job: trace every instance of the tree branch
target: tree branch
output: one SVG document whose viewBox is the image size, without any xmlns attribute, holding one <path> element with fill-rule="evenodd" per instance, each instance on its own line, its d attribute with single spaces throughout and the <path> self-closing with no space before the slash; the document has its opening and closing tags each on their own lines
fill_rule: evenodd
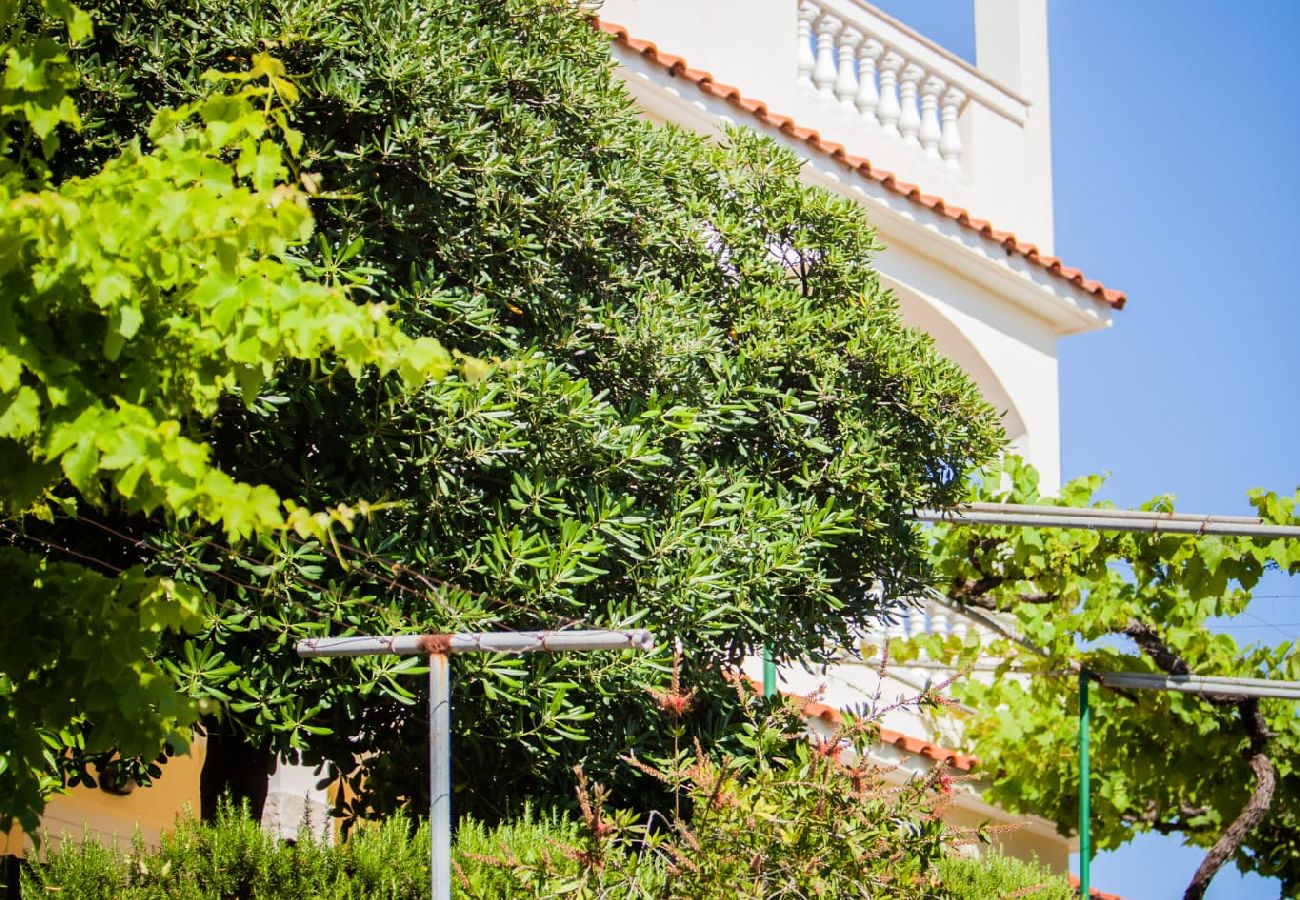
<svg viewBox="0 0 1300 900">
<path fill-rule="evenodd" d="M 951 599 L 965 605 L 973 606 L 990 611 L 1011 611 L 998 604 L 988 593 L 1006 583 L 1006 578 L 994 575 L 985 575 L 973 581 L 955 581 L 949 586 L 948 595 Z M 1050 604 L 1060 599 L 1058 595 L 1049 593 L 1023 594 L 1017 596 L 1019 602 L 1034 604 Z"/>
<path fill-rule="evenodd" d="M 1246 752 L 1248 764 L 1255 776 L 1255 787 L 1249 799 L 1239 815 L 1218 838 L 1195 873 L 1184 894 L 1184 900 L 1202 900 L 1209 883 L 1222 865 L 1237 853 L 1245 837 L 1259 825 L 1269 809 L 1276 789 L 1277 777 L 1276 770 L 1266 751 L 1271 734 L 1260 711 L 1258 698 L 1247 698 L 1238 704 L 1242 724 L 1250 737 L 1250 744 Z"/>
<path fill-rule="evenodd" d="M 1209 813 L 1208 807 L 1194 807 L 1187 804 L 1180 804 L 1176 818 L 1168 819 L 1162 817 L 1161 811 L 1154 800 L 1149 800 L 1144 812 L 1140 814 L 1130 813 L 1123 814 L 1120 819 L 1127 824 L 1143 826 L 1163 835 L 1179 833 L 1203 833 L 1212 829 L 1212 825 L 1208 823 L 1193 825 L 1189 820 Z"/>
<path fill-rule="evenodd" d="M 1186 888 L 1183 900 L 1202 900 L 1209 883 L 1225 862 L 1236 854 L 1246 836 L 1258 826 L 1268 811 L 1276 789 L 1277 775 L 1274 765 L 1266 752 L 1272 735 L 1260 711 L 1258 698 L 1235 696 L 1202 696 L 1203 700 L 1219 707 L 1235 707 L 1239 715 L 1239 721 L 1249 742 L 1245 753 L 1248 764 L 1255 776 L 1255 786 L 1249 799 L 1237 817 L 1221 834 L 1204 859 Z M 1190 675 L 1192 670 L 1186 661 L 1168 645 L 1155 627 L 1137 619 L 1131 619 L 1122 632 L 1137 642 L 1140 649 L 1169 675 Z"/>
<path fill-rule="evenodd" d="M 961 604 L 974 606 L 991 611 L 998 611 L 997 604 L 988 596 L 989 592 L 1001 585 L 1005 581 L 1001 577 L 985 575 L 973 581 L 967 580 L 954 581 L 949 588 L 948 594 L 951 599 Z"/>
<path fill-rule="evenodd" d="M 1134 640 L 1142 651 L 1152 659 L 1156 665 L 1168 674 L 1177 676 L 1191 674 L 1190 666 L 1180 655 L 1166 644 L 1156 628 L 1135 618 L 1130 620 L 1123 630 L 1124 634 Z"/>
</svg>

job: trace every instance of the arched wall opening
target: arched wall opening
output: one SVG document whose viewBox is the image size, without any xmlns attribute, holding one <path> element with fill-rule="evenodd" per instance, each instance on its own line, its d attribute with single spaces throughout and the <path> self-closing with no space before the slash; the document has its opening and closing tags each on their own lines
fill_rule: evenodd
<svg viewBox="0 0 1300 900">
<path fill-rule="evenodd" d="M 962 368 L 976 384 L 985 400 L 1001 414 L 1004 429 L 1010 442 L 1009 449 L 1029 458 L 1030 452 L 1028 428 L 1001 380 L 989 362 L 975 346 L 931 301 L 899 284 L 894 283 L 889 286 L 898 298 L 900 317 L 908 325 L 921 329 L 931 336 L 939 352 Z"/>
</svg>

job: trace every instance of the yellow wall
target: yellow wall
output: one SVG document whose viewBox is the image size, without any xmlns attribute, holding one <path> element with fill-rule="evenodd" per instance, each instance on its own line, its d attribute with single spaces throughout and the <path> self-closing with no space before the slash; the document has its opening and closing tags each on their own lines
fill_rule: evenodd
<svg viewBox="0 0 1300 900">
<path fill-rule="evenodd" d="M 156 846 L 163 832 L 171 829 L 177 817 L 189 811 L 197 816 L 199 807 L 199 776 L 205 754 L 205 741 L 200 736 L 192 743 L 190 755 L 174 757 L 163 765 L 162 776 L 148 788 L 136 787 L 130 794 L 119 796 L 95 788 L 78 787 L 50 801 L 42 818 L 43 848 L 56 848 L 64 836 L 79 840 L 87 830 L 101 842 L 119 841 L 129 842 L 138 830 L 148 845 Z M 28 855 L 32 848 L 31 840 L 16 827 L 9 834 L 0 836 L 0 854 Z"/>
<path fill-rule="evenodd" d="M 1002 854 L 1025 861 L 1037 861 L 1056 874 L 1066 874 L 1069 870 L 1069 846 L 1065 839 L 1058 836 L 1038 833 L 1026 826 L 996 831 L 991 835 L 993 844 Z M 946 812 L 943 817 L 949 824 L 959 827 L 975 828 L 982 824 L 1004 826 L 1014 823 L 1017 818 L 1006 814 L 1005 821 L 998 821 L 969 810 L 954 808 Z"/>
</svg>

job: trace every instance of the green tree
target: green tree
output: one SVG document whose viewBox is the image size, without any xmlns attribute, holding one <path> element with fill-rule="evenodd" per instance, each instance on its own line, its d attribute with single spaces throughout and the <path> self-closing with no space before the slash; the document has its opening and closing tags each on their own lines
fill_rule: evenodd
<svg viewBox="0 0 1300 900">
<path fill-rule="evenodd" d="M 232 473 L 319 510 L 359 495 L 387 504 L 336 546 L 309 539 L 235 548 L 212 530 L 127 517 L 93 539 L 148 556 L 150 569 L 218 598 L 200 634 L 166 637 L 160 663 L 188 694 L 210 705 L 209 734 L 258 751 L 236 765 L 251 770 L 275 750 L 348 767 L 364 755 L 371 812 L 417 794 L 425 730 L 414 661 L 298 662 L 293 641 L 329 633 L 647 625 L 682 641 L 702 698 L 686 727 L 702 733 L 725 728 L 730 713 L 721 668 L 766 642 L 782 655 L 816 658 L 856 620 L 882 609 L 866 588 L 880 578 L 896 597 L 918 587 L 924 549 L 907 515 L 914 506 L 945 505 L 1002 440 L 995 418 L 966 378 L 919 333 L 903 327 L 871 264 L 879 246 L 860 206 L 801 184 L 798 159 L 745 130 L 717 142 L 642 121 L 614 74 L 606 41 L 573 5 L 522 0 L 274 0 L 110 1 L 98 5 L 96 36 L 75 55 L 89 112 L 76 144 L 66 142 L 54 165 L 69 175 L 93 168 L 143 127 L 153 106 L 195 102 L 212 91 L 201 71 L 267 46 L 299 77 L 302 176 L 338 191 L 317 209 L 318 243 L 301 249 L 301 269 L 328 283 L 356 283 L 401 315 L 402 328 L 492 362 L 487 379 L 438 381 L 416 395 L 395 397 L 390 380 L 370 373 L 322 378 L 307 364 L 287 368 L 246 404 L 226 403 L 214 417 L 213 453 Z M 666 683 L 669 657 L 605 656 L 457 659 L 455 703 L 461 808 L 496 816 L 496 799 L 549 786 L 568 796 L 571 764 L 582 761 L 595 778 L 627 779 L 620 754 L 668 746 L 670 731 L 646 686 Z M 72 544 L 87 537 L 85 523 L 58 519 L 47 530 Z"/>
<path fill-rule="evenodd" d="M 933 529 L 935 570 L 946 597 L 970 610 L 1002 617 L 1010 635 L 980 646 L 936 639 L 922 642 L 935 655 L 967 662 L 982 652 L 1000 661 L 991 679 L 963 679 L 954 695 L 976 710 L 966 731 L 993 774 L 992 798 L 1000 804 L 1049 816 L 1066 833 L 1078 823 L 1077 678 L 1057 676 L 1084 669 L 1300 680 L 1300 657 L 1293 644 L 1243 646 L 1209 626 L 1212 619 L 1244 612 L 1253 587 L 1268 567 L 1295 573 L 1300 566 L 1297 542 L 1048 529 L 941 525 Z M 1243 870 L 1281 878 L 1285 896 L 1300 893 L 1300 722 L 1293 701 L 1109 689 L 1097 693 L 1092 729 L 1093 765 L 1092 829 L 1097 849 L 1113 848 L 1146 831 L 1177 835 L 1208 852 L 1184 896 L 1198 899 L 1217 870 L 1230 859 Z M 977 495 L 982 500 L 1081 507 L 1089 505 L 1102 480 L 1095 476 L 1067 483 L 1057 499 L 1039 497 L 1036 472 L 1013 458 L 989 475 Z M 1270 522 L 1295 524 L 1299 498 L 1256 492 L 1251 499 L 1259 514 Z M 1142 508 L 1171 513 L 1173 500 L 1162 496 Z"/>
<path fill-rule="evenodd" d="M 106 163 L 84 177 L 60 178 L 48 161 L 58 152 L 61 129 L 79 127 L 78 109 L 68 91 L 79 83 L 56 32 L 81 45 L 92 40 L 89 16 L 59 0 L 27 8 L 51 20 L 30 22 L 13 2 L 0 2 L 5 67 L 0 97 L 0 444 L 0 747 L 0 812 L 31 829 L 46 793 L 60 786 L 62 762 L 83 753 L 153 757 L 166 743 L 183 748 L 198 710 L 152 658 L 164 633 L 195 632 L 212 612 L 197 586 L 148 570 L 135 559 L 105 559 L 87 539 L 62 540 L 46 526 L 106 512 L 164 523 L 198 523 L 234 542 L 292 531 L 319 537 L 352 510 L 307 511 L 269 487 L 234 476 L 212 459 L 209 423 L 227 397 L 253 403 L 259 387 L 285 359 L 310 360 L 324 371 L 396 371 L 409 388 L 447 373 L 450 358 L 434 339 L 407 337 L 376 305 L 356 304 L 344 289 L 316 283 L 285 257 L 289 248 L 306 240 L 312 228 L 306 193 L 291 184 L 292 152 L 301 144 L 284 111 L 297 92 L 276 60 L 261 54 L 238 76 L 208 76 L 207 98 L 156 113 L 139 139 L 126 141 Z"/>
</svg>

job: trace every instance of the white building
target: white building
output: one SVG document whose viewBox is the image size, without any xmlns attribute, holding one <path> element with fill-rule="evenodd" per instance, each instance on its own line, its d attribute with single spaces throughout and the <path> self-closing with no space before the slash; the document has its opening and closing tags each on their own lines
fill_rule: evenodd
<svg viewBox="0 0 1300 900">
<path fill-rule="evenodd" d="M 888 249 L 877 258 L 882 280 L 899 297 L 903 318 L 931 333 L 940 351 L 961 365 L 999 410 L 1014 449 L 1039 469 L 1045 494 L 1059 486 L 1060 428 L 1057 345 L 1063 337 L 1107 327 L 1126 299 L 1052 256 L 1053 230 L 1050 94 L 1046 0 L 973 0 L 977 64 L 973 66 L 861 0 L 605 0 L 597 25 L 611 36 L 621 75 L 648 118 L 714 134 L 733 124 L 751 127 L 801 156 L 805 181 L 863 204 Z M 874 667 L 850 661 L 815 671 L 785 664 L 778 673 L 781 690 L 820 700 L 807 709 L 812 730 L 829 735 L 838 710 L 860 706 L 878 692 Z M 972 759 L 944 748 L 961 746 L 958 728 L 901 709 L 887 715 L 879 758 L 906 773 L 940 763 L 969 772 Z M 1009 815 L 981 802 L 973 788 L 959 792 L 955 819 L 1021 822 L 1003 843 L 1010 853 L 1038 858 L 1064 872 L 1072 845 L 1043 820 Z M 978 626 L 936 605 L 913 613 L 894 631 L 959 630 Z M 934 671 L 896 668 L 881 689 L 883 699 L 915 695 Z M 759 679 L 762 663 L 753 659 L 745 674 Z"/>
</svg>

